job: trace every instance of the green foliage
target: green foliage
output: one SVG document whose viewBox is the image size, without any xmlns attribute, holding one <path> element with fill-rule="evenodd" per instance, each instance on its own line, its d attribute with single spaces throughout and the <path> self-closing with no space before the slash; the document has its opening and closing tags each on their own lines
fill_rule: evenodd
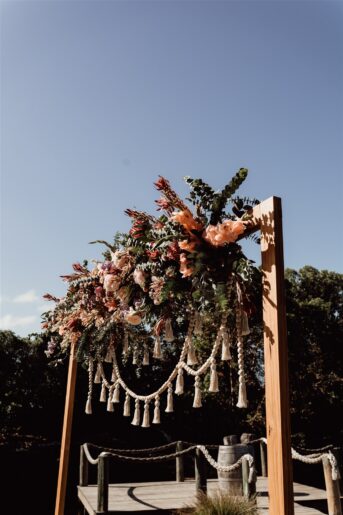
<svg viewBox="0 0 343 515">
<path fill-rule="evenodd" d="M 229 200 L 234 194 L 240 186 L 245 180 L 248 174 L 248 170 L 245 168 L 240 168 L 236 174 L 231 180 L 223 189 L 220 193 L 215 194 L 213 200 L 211 208 L 212 212 L 210 223 L 214 225 L 218 223 L 222 215 L 226 205 Z"/>
<path fill-rule="evenodd" d="M 241 497 L 233 497 L 221 492 L 217 492 L 208 496 L 205 494 L 198 494 L 195 507 L 189 507 L 184 510 L 180 510 L 179 514 L 192 513 L 195 515 L 257 515 L 258 511 L 255 501 L 248 501 Z"/>
</svg>

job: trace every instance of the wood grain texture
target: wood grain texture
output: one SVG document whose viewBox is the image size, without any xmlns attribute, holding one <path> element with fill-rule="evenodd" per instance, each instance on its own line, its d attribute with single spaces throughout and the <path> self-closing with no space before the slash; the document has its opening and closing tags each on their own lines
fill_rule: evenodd
<svg viewBox="0 0 343 515">
<path fill-rule="evenodd" d="M 72 344 L 70 352 L 68 374 L 66 393 L 63 427 L 61 444 L 59 470 L 58 479 L 56 500 L 55 509 L 55 515 L 64 515 L 64 511 L 66 491 L 68 471 L 70 448 L 74 403 L 77 368 L 77 363 L 75 357 L 75 346 Z"/>
</svg>

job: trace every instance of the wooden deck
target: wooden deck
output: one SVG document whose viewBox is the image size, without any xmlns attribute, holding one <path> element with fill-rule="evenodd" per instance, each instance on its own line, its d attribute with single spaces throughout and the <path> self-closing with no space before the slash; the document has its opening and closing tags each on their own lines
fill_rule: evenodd
<svg viewBox="0 0 343 515">
<path fill-rule="evenodd" d="M 153 514 L 170 512 L 193 504 L 195 495 L 195 480 L 187 480 L 183 482 L 161 482 L 122 484 L 109 484 L 109 514 L 126 514 L 143 512 Z M 300 484 L 294 482 L 295 515 L 318 515 L 326 512 L 326 492 L 320 489 Z M 78 487 L 78 497 L 89 515 L 96 515 L 97 489 L 96 485 Z M 258 504 L 260 515 L 268 515 L 268 485 L 267 478 L 259 477 L 257 482 Z M 215 492 L 219 486 L 217 480 L 209 479 L 207 484 L 209 494 Z M 319 500 L 322 512 L 310 505 Z"/>
</svg>

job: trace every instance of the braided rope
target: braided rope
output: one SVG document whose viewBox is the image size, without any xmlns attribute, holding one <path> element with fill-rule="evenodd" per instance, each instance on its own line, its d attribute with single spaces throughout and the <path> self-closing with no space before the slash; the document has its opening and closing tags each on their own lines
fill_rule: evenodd
<svg viewBox="0 0 343 515">
<path fill-rule="evenodd" d="M 234 464 L 225 466 L 219 464 L 210 454 L 207 450 L 205 446 L 201 445 L 198 445 L 197 448 L 200 449 L 203 454 L 210 465 L 218 471 L 221 472 L 230 472 L 235 470 L 240 467 L 244 460 L 247 460 L 249 468 L 249 483 L 253 482 L 256 477 L 255 475 L 254 460 L 253 456 L 249 453 L 245 454 L 238 459 Z"/>
<path fill-rule="evenodd" d="M 116 453 L 139 454 L 158 452 L 167 449 L 174 447 L 175 447 L 177 442 L 173 442 L 160 446 L 151 448 L 139 449 L 118 449 L 100 446 L 90 443 L 86 444 L 90 447 L 103 451 Z M 191 446 L 197 445 L 195 444 L 188 444 Z"/>
</svg>

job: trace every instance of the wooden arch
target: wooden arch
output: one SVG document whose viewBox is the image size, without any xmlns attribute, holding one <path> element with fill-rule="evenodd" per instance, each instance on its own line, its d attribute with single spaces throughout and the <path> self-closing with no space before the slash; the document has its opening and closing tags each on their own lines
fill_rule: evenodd
<svg viewBox="0 0 343 515">
<path fill-rule="evenodd" d="M 261 246 L 263 281 L 263 311 L 266 415 L 266 433 L 268 445 L 268 459 L 269 511 L 270 515 L 294 515 L 292 464 L 291 451 L 288 370 L 287 337 L 284 285 L 284 271 L 281 198 L 271 197 L 258 205 L 253 210 L 253 217 L 250 227 L 251 232 L 261 231 Z M 61 446 L 55 515 L 64 515 L 65 500 L 69 459 L 77 367 L 77 363 L 74 355 L 75 350 L 72 346 L 70 355 Z"/>
</svg>

